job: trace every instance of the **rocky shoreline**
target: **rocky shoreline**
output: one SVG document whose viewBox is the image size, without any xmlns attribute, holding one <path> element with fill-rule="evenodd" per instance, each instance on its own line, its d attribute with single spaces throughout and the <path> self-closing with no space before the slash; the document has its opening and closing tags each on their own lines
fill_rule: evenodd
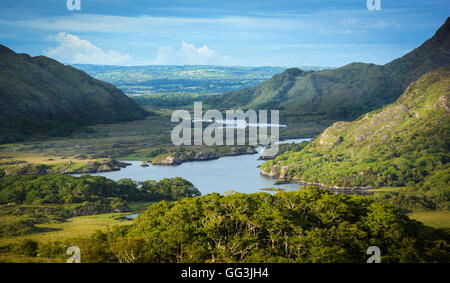
<svg viewBox="0 0 450 283">
<path fill-rule="evenodd" d="M 116 160 L 111 160 L 111 161 L 100 163 L 100 166 L 96 165 L 94 161 L 93 164 L 89 162 L 88 161 L 87 166 L 91 165 L 95 167 L 94 168 L 90 169 L 76 171 L 66 172 L 60 172 L 58 173 L 78 174 L 99 173 L 103 172 L 107 172 L 118 171 L 128 166 L 133 165 L 130 163 L 121 162 Z"/>
<path fill-rule="evenodd" d="M 96 173 L 118 171 L 130 165 L 130 163 L 126 163 L 111 159 L 112 160 L 96 161 L 89 161 L 83 166 L 79 169 L 75 170 L 70 169 L 74 162 L 69 161 L 57 167 L 49 165 L 39 164 L 35 164 L 24 162 L 19 163 L 15 166 L 7 168 L 2 172 L 0 172 L 0 177 L 14 176 L 21 175 L 30 175 L 34 174 L 43 175 L 54 173 L 73 174 L 83 174 Z"/>
<path fill-rule="evenodd" d="M 202 161 L 214 160 L 226 156 L 235 156 L 247 154 L 257 154 L 256 148 L 250 147 L 244 150 L 237 148 L 233 148 L 229 153 L 220 154 L 215 151 L 196 152 L 194 151 L 177 152 L 162 154 L 156 157 L 151 161 L 152 165 L 174 166 L 179 165 L 185 162 Z"/>
<path fill-rule="evenodd" d="M 369 186 L 363 187 L 360 186 L 356 187 L 348 187 L 330 186 L 323 183 L 315 182 L 306 182 L 296 179 L 289 178 L 284 174 L 288 171 L 288 166 L 283 166 L 281 169 L 281 173 L 278 173 L 279 171 L 278 165 L 274 165 L 275 169 L 268 172 L 261 171 L 260 174 L 265 177 L 273 179 L 277 179 L 274 185 L 290 184 L 298 184 L 302 186 L 306 186 L 310 185 L 320 187 L 318 188 L 326 189 L 333 192 L 341 194 L 357 194 L 366 195 L 373 194 L 373 192 L 366 191 L 374 188 Z"/>
<path fill-rule="evenodd" d="M 71 161 L 67 161 L 63 163 L 59 163 L 54 165 L 40 164 L 35 164 L 24 161 L 12 161 L 8 163 L 9 167 L 0 172 L 0 177 L 24 175 L 30 175 L 34 174 L 43 175 L 55 173 L 72 174 L 86 174 L 118 171 L 132 164 L 118 161 L 114 159 L 108 159 L 101 161 L 90 161 L 76 169 L 71 168 L 76 164 Z M 226 156 L 236 156 L 248 154 L 258 154 L 257 150 L 253 147 L 242 148 L 238 147 L 234 147 L 228 152 L 219 153 L 212 150 L 200 152 L 192 151 L 184 151 L 161 154 L 154 158 L 153 161 L 142 162 L 140 166 L 143 167 L 148 167 L 151 162 L 152 165 L 173 166 L 179 165 L 185 162 L 201 161 L 214 160 Z"/>
<path fill-rule="evenodd" d="M 275 159 L 278 155 L 279 154 L 272 154 L 266 150 L 264 150 L 261 155 L 258 159 L 259 160 L 271 160 Z"/>
</svg>

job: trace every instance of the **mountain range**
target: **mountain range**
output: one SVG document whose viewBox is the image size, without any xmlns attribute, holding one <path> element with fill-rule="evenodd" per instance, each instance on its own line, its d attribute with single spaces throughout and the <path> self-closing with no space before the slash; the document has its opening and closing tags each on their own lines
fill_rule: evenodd
<svg viewBox="0 0 450 283">
<path fill-rule="evenodd" d="M 336 69 L 316 71 L 303 71 L 296 68 L 288 69 L 282 73 L 275 75 L 269 80 L 255 86 L 237 91 L 225 93 L 218 97 L 209 98 L 208 102 L 212 108 L 226 109 L 231 108 L 256 109 L 280 109 L 281 122 L 288 125 L 293 136 L 300 136 L 317 135 L 334 122 L 342 120 L 351 121 L 363 114 L 395 101 L 410 83 L 416 80 L 422 75 L 439 67 L 450 66 L 450 18 L 448 18 L 435 34 L 435 35 L 420 46 L 402 57 L 384 65 L 380 65 L 361 63 L 352 63 Z"/>
<path fill-rule="evenodd" d="M 450 66 L 450 17 L 433 37 L 408 54 L 385 65 L 354 63 L 335 69 L 315 71 L 305 71 L 295 68 L 287 69 L 283 73 L 275 75 L 269 80 L 251 87 L 237 91 L 203 98 L 210 108 L 225 109 L 235 108 L 252 109 L 279 109 L 281 114 L 280 122 L 289 126 L 281 130 L 284 137 L 315 136 L 336 121 L 351 121 L 368 112 L 395 101 L 409 84 L 425 73 L 440 67 Z M 141 108 L 121 91 L 110 84 L 93 78 L 84 72 L 43 56 L 31 57 L 26 54 L 19 54 L 0 44 L 0 144 L 24 140 L 34 136 L 41 137 L 67 135 L 81 126 L 142 119 L 152 114 Z"/>
<path fill-rule="evenodd" d="M 0 143 L 8 143 L 23 140 L 33 136 L 43 137 L 65 135 L 70 133 L 78 127 L 88 125 L 142 119 L 151 114 L 141 108 L 121 91 L 112 85 L 91 77 L 84 72 L 69 66 L 64 65 L 52 59 L 43 56 L 31 57 L 26 54 L 19 54 L 0 44 Z"/>
</svg>

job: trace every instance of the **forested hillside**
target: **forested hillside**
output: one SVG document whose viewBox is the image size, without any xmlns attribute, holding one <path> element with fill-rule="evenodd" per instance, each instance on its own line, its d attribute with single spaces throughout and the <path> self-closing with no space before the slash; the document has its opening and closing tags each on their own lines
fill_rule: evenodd
<svg viewBox="0 0 450 283">
<path fill-rule="evenodd" d="M 284 181 L 292 181 L 314 183 L 329 187 L 371 187 L 376 188 L 386 186 L 420 186 L 432 194 L 427 197 L 430 203 L 433 198 L 436 208 L 445 208 L 449 206 L 450 193 L 449 186 L 450 168 L 448 163 L 450 159 L 450 68 L 442 68 L 425 75 L 410 85 L 402 96 L 394 103 L 383 108 L 368 113 L 353 122 L 337 122 L 325 130 L 321 135 L 299 152 L 287 152 L 276 158 L 261 165 L 264 174 L 279 178 Z"/>
</svg>

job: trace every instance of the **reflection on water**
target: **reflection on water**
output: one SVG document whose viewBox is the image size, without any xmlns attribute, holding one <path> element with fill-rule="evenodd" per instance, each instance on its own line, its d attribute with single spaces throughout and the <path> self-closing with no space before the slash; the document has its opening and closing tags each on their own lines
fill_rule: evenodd
<svg viewBox="0 0 450 283">
<path fill-rule="evenodd" d="M 160 180 L 164 178 L 177 177 L 181 177 L 191 182 L 198 188 L 202 195 L 215 192 L 222 194 L 232 190 L 237 192 L 246 193 L 263 192 L 260 189 L 274 187 L 289 190 L 299 189 L 300 185 L 292 184 L 274 185 L 275 180 L 260 176 L 260 169 L 256 167 L 264 161 L 258 160 L 263 148 L 257 148 L 258 154 L 224 157 L 214 160 L 204 161 L 186 162 L 178 166 L 157 166 L 141 167 L 141 161 L 130 161 L 131 165 L 119 171 L 91 174 L 103 176 L 114 180 L 118 180 L 124 178 L 130 178 L 135 181 L 154 180 Z M 299 139 L 297 140 L 291 140 L 291 142 L 300 142 L 309 139 Z"/>
<path fill-rule="evenodd" d="M 210 124 L 218 129 L 225 129 L 229 128 L 240 129 L 244 129 L 248 127 L 269 128 L 284 128 L 288 125 L 269 123 L 252 123 L 248 122 L 245 120 L 192 120 L 192 122 L 203 122 L 212 123 Z"/>
</svg>

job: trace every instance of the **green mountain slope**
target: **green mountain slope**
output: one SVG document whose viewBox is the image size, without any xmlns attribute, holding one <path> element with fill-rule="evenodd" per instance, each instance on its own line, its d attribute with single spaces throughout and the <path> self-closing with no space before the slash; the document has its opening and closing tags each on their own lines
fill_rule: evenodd
<svg viewBox="0 0 450 283">
<path fill-rule="evenodd" d="M 293 181 L 318 184 L 328 187 L 348 187 L 419 186 L 423 188 L 442 190 L 445 196 L 443 200 L 450 198 L 450 167 L 448 163 L 450 158 L 450 68 L 446 67 L 427 73 L 409 86 L 402 96 L 394 103 L 366 114 L 352 122 L 336 122 L 307 146 L 299 152 L 287 152 L 261 166 L 264 174 L 279 178 L 284 181 Z"/>
<path fill-rule="evenodd" d="M 0 143 L 12 142 L 24 139 L 33 135 L 63 135 L 69 133 L 79 126 L 95 124 L 142 119 L 150 114 L 138 106 L 121 91 L 110 84 L 94 79 L 85 73 L 70 66 L 66 66 L 54 60 L 43 56 L 31 57 L 25 54 L 18 54 L 0 44 Z"/>
<path fill-rule="evenodd" d="M 362 114 L 393 102 L 398 98 L 408 85 L 425 73 L 444 66 L 450 66 L 450 17 L 433 37 L 416 49 L 404 56 L 384 66 L 361 63 L 352 63 L 337 69 L 305 72 L 298 69 L 289 69 L 281 74 L 273 76 L 270 80 L 250 88 L 244 89 L 236 92 L 226 93 L 217 98 L 210 98 L 209 105 L 221 109 L 239 107 L 246 109 L 280 109 L 281 123 L 287 123 L 291 129 L 299 129 L 295 133 L 291 131 L 291 135 L 310 135 L 317 134 L 335 121 L 344 120 L 353 120 Z"/>
</svg>

